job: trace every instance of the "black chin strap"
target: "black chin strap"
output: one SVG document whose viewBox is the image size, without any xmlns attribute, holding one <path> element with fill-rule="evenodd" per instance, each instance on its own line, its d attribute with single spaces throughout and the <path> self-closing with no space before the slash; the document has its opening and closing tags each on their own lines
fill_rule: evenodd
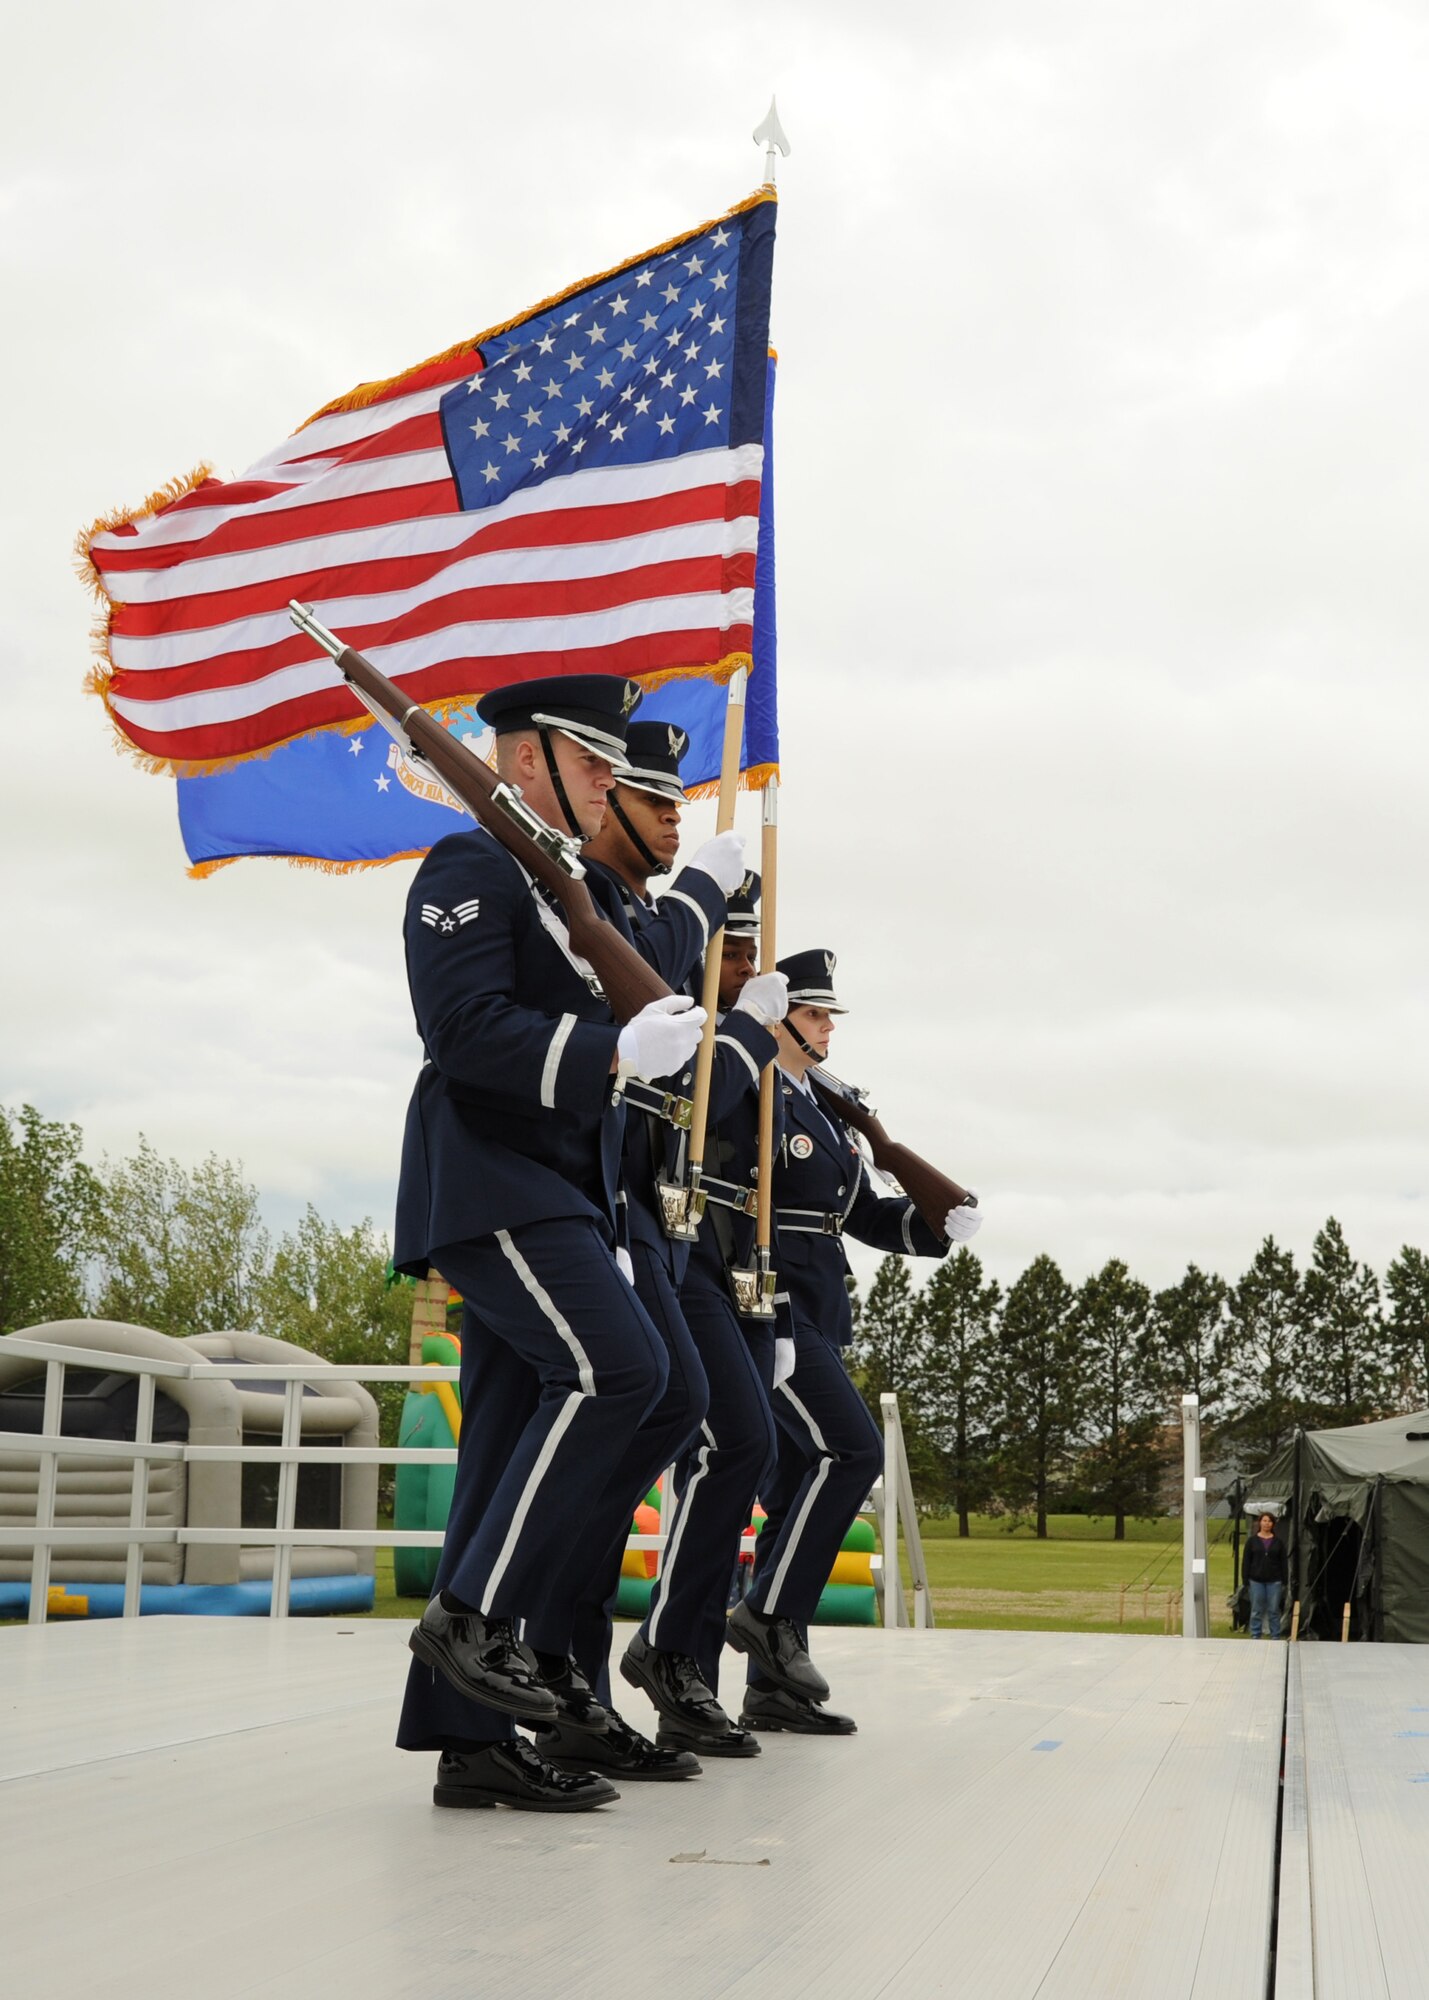
<svg viewBox="0 0 1429 2000">
<path fill-rule="evenodd" d="M 657 875 L 669 872 L 670 864 L 659 859 L 651 850 L 639 834 L 618 800 L 614 789 L 608 794 L 607 804 L 645 864 L 650 875 Z"/>
<path fill-rule="evenodd" d="M 801 1050 L 816 1064 L 822 1064 L 826 1059 L 825 1055 L 818 1053 L 793 1025 L 787 1015 L 782 1021 L 782 1025 Z"/>
<path fill-rule="evenodd" d="M 548 728 L 540 727 L 538 733 L 548 772 L 557 801 L 565 818 L 569 831 L 576 840 L 584 842 L 588 837 L 577 821 L 571 807 L 559 769 Z"/>
</svg>

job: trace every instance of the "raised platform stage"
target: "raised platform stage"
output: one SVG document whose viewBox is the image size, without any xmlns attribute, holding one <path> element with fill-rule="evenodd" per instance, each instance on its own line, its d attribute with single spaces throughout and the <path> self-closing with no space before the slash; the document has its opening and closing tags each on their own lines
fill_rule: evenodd
<svg viewBox="0 0 1429 2000">
<path fill-rule="evenodd" d="M 437 1812 L 429 1803 L 433 1762 L 391 1748 L 408 1626 L 398 1621 L 144 1621 L 0 1630 L 0 1989 L 12 2000 L 316 1995 L 688 2000 L 970 1996 L 970 2000 L 1177 2000 L 1336 2000 L 1429 1994 L 1429 1653 L 1416 1649 L 983 1632 L 820 1631 L 817 1655 L 861 1733 L 833 1743 L 771 1736 L 757 1762 L 708 1764 L 701 1780 L 627 1788 L 620 1804 L 593 1816 Z M 1284 1839 L 1276 1841 L 1288 1676 L 1290 1713 Z M 629 1719 L 650 1725 L 644 1700 L 626 1690 Z M 741 1665 L 727 1654 L 730 1696 Z"/>
</svg>

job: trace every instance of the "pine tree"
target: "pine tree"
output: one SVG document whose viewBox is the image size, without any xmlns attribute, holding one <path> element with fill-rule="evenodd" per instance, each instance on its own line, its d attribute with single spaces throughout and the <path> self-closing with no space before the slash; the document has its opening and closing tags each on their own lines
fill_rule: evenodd
<svg viewBox="0 0 1429 2000">
<path fill-rule="evenodd" d="M 1224 1280 L 1191 1264 L 1179 1282 L 1155 1295 L 1147 1330 L 1147 1364 L 1159 1394 L 1168 1402 L 1191 1393 L 1199 1398 L 1202 1429 L 1213 1428 L 1223 1415 L 1230 1391 L 1234 1356 L 1227 1313 L 1230 1289 Z"/>
<path fill-rule="evenodd" d="M 1338 1221 L 1331 1216 L 1314 1240 L 1311 1265 L 1303 1279 L 1300 1377 L 1306 1395 L 1316 1406 L 1320 1421 L 1335 1425 L 1356 1424 L 1381 1413 L 1386 1403 L 1388 1376 L 1378 1280 L 1369 1267 L 1355 1262 Z"/>
<path fill-rule="evenodd" d="M 877 1422 L 882 1425 L 880 1398 L 883 1393 L 897 1394 L 912 1485 L 920 1502 L 929 1503 L 942 1499 L 945 1475 L 941 1457 L 925 1426 L 921 1396 L 926 1374 L 922 1359 L 922 1335 L 907 1258 L 891 1253 L 881 1260 L 875 1279 L 863 1301 L 850 1354 L 860 1388 Z"/>
<path fill-rule="evenodd" d="M 1230 1295 L 1231 1368 L 1234 1430 L 1255 1466 L 1265 1462 L 1284 1444 L 1300 1417 L 1296 1359 L 1301 1308 L 1300 1283 L 1292 1253 L 1283 1251 L 1269 1235 Z"/>
<path fill-rule="evenodd" d="M 1032 1504 L 1038 1538 L 1046 1538 L 1049 1493 L 1073 1443 L 1082 1412 L 1082 1389 L 1075 1336 L 1071 1328 L 1072 1291 L 1052 1258 L 1044 1254 L 1036 1258 L 1010 1288 L 999 1325 L 995 1377 L 999 1406 L 997 1477 L 1000 1496 L 1012 1505 Z"/>
<path fill-rule="evenodd" d="M 1145 1336 L 1151 1301 L 1148 1287 L 1131 1277 L 1125 1262 L 1115 1258 L 1077 1290 L 1070 1325 L 1079 1350 L 1084 1418 L 1089 1445 L 1083 1464 L 1095 1503 L 1114 1515 L 1114 1540 L 1124 1541 L 1127 1513 L 1150 1513 L 1157 1472 L 1158 1401 L 1153 1378 L 1146 1365 Z"/>
<path fill-rule="evenodd" d="M 1403 1410 L 1422 1410 L 1429 1407 L 1429 1258 L 1422 1251 L 1405 1245 L 1386 1271 L 1385 1288 L 1390 1304 L 1388 1327 L 1389 1352 L 1396 1382 L 1398 1407 Z"/>
<path fill-rule="evenodd" d="M 993 1397 L 992 1371 L 995 1354 L 995 1328 L 1002 1291 L 995 1281 L 984 1282 L 980 1259 L 965 1246 L 939 1266 L 917 1297 L 914 1311 L 921 1336 L 918 1401 L 921 1420 L 943 1459 L 949 1495 L 957 1510 L 960 1537 L 970 1535 L 970 1513 L 985 1502 L 991 1487 L 990 1415 Z"/>
</svg>

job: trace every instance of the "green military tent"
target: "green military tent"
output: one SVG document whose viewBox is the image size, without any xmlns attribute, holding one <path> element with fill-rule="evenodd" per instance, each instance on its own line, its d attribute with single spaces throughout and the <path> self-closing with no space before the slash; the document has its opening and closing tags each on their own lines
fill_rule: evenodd
<svg viewBox="0 0 1429 2000">
<path fill-rule="evenodd" d="M 1344 1606 L 1351 1605 L 1351 1636 L 1361 1639 L 1429 1643 L 1429 1410 L 1340 1429 L 1301 1431 L 1251 1483 L 1250 1514 L 1267 1502 L 1279 1511 L 1291 1561 L 1289 1599 L 1299 1601 L 1301 1636 L 1341 1637 Z"/>
</svg>

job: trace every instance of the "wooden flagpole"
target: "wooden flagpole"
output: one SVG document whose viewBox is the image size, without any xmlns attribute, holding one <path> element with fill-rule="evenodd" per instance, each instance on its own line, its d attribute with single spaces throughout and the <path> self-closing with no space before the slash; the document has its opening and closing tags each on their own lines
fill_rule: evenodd
<svg viewBox="0 0 1429 2000">
<path fill-rule="evenodd" d="M 720 977 L 723 927 L 711 934 L 706 949 L 702 1002 L 707 1017 L 697 1057 L 688 1150 L 690 1203 L 695 1220 L 702 1205 L 698 1199 L 706 1143 Z M 729 682 L 723 741 L 715 833 L 729 832 L 734 822 L 745 715 L 747 669 L 739 667 Z"/>
</svg>

